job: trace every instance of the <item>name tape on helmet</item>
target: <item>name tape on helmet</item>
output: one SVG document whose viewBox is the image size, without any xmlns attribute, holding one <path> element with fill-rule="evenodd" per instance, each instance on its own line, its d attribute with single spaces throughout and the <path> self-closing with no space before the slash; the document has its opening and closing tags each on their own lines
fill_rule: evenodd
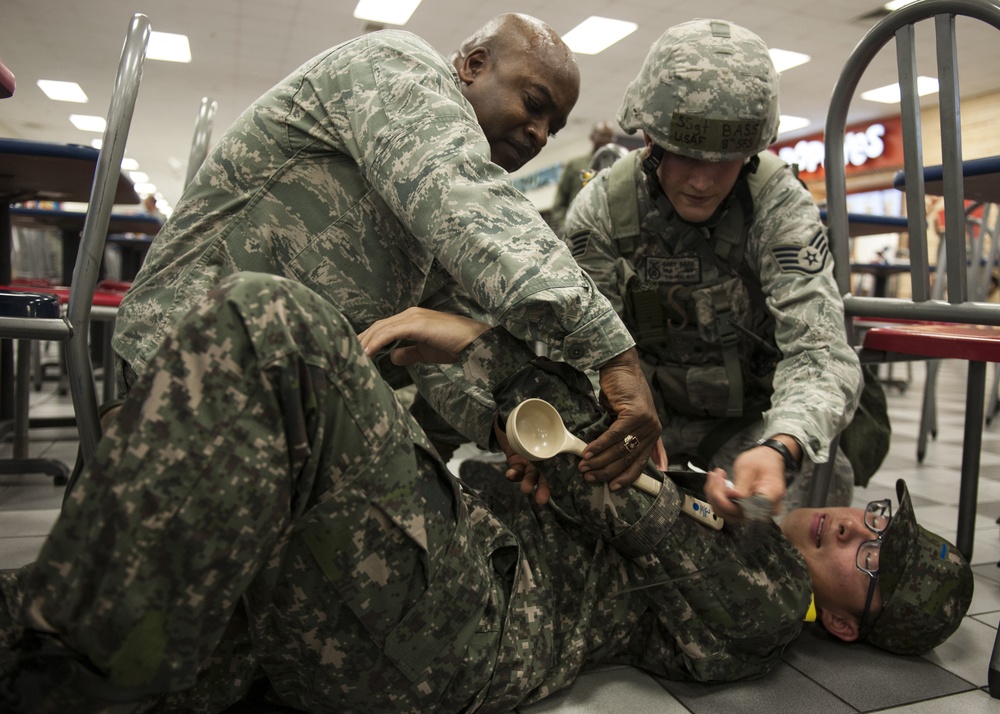
<svg viewBox="0 0 1000 714">
<path fill-rule="evenodd" d="M 675 112 L 672 116 L 669 128 L 669 135 L 672 144 L 701 151 L 726 153 L 737 152 L 755 153 L 761 140 L 764 124 L 758 119 L 714 119 Z"/>
</svg>

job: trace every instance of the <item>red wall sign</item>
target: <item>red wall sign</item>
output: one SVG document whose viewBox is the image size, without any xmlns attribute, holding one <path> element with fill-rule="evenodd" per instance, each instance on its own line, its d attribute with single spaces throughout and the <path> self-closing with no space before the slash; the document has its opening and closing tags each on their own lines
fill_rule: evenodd
<svg viewBox="0 0 1000 714">
<path fill-rule="evenodd" d="M 873 122 L 867 122 L 849 126 L 845 135 L 845 172 L 847 176 L 900 169 L 903 165 L 903 148 L 901 119 L 897 116 Z M 825 180 L 825 173 L 823 169 L 824 155 L 823 133 L 788 142 L 776 143 L 769 148 L 791 164 L 799 164 L 799 178 L 807 182 Z"/>
</svg>

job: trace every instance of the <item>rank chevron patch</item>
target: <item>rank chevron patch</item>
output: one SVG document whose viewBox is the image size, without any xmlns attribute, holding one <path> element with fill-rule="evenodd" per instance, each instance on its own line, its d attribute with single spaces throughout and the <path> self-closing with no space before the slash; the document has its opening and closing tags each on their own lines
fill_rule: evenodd
<svg viewBox="0 0 1000 714">
<path fill-rule="evenodd" d="M 792 272 L 807 275 L 813 275 L 822 271 L 826 264 L 829 254 L 828 240 L 824 231 L 820 228 L 806 246 L 790 245 L 782 245 L 771 248 L 771 252 L 783 272 Z"/>
</svg>

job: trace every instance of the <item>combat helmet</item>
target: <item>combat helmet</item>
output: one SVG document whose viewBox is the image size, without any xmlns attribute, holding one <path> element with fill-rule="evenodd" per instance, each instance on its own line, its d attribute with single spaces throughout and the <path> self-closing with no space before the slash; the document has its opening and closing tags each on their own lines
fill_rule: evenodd
<svg viewBox="0 0 1000 714">
<path fill-rule="evenodd" d="M 639 73 L 627 88 L 618 115 L 618 123 L 628 134 L 643 129 L 658 147 L 670 152 L 693 158 L 714 161 L 726 161 L 750 157 L 766 149 L 776 138 L 779 121 L 778 96 L 778 76 L 765 44 L 758 36 L 743 27 L 721 20 L 698 19 L 671 27 L 652 46 Z"/>
</svg>

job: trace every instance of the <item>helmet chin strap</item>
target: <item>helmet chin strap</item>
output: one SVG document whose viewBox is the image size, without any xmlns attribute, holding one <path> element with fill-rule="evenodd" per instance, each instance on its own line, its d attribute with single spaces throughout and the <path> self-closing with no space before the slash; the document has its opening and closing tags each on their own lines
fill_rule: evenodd
<svg viewBox="0 0 1000 714">
<path fill-rule="evenodd" d="M 748 158 L 741 170 L 740 179 L 746 178 L 750 174 L 756 173 L 760 160 L 759 156 L 756 154 Z"/>
<path fill-rule="evenodd" d="M 662 161 L 665 151 L 662 147 L 652 143 L 650 147 L 649 154 L 646 158 L 642 160 L 642 169 L 645 174 L 650 194 L 654 198 L 659 194 L 664 193 L 657 174 L 657 170 Z"/>
<path fill-rule="evenodd" d="M 664 155 L 665 151 L 661 146 L 652 143 L 649 154 L 642 162 L 642 167 L 645 173 L 650 176 L 655 175 Z"/>
</svg>

